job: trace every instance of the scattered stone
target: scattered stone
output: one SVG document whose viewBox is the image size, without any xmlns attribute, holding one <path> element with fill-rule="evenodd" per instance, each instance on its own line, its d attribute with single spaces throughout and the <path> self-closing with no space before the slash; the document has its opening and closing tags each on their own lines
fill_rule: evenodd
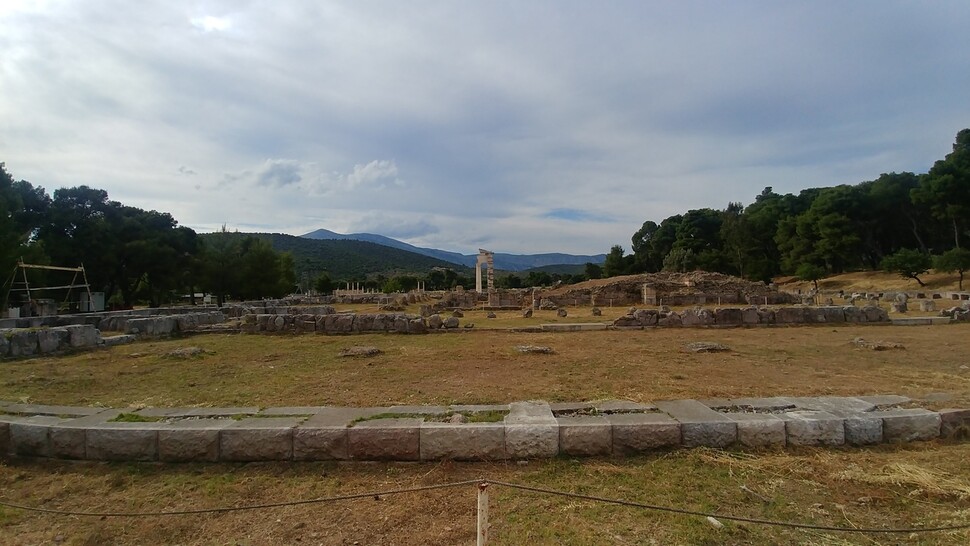
<svg viewBox="0 0 970 546">
<path fill-rule="evenodd" d="M 936 306 L 935 301 L 931 300 L 922 300 L 920 303 L 920 310 L 923 312 L 932 312 L 936 311 Z"/>
<path fill-rule="evenodd" d="M 540 304 L 539 308 L 542 310 L 558 310 L 559 307 L 553 302 L 545 298 Z"/>
<path fill-rule="evenodd" d="M 600 308 L 598 307 L 593 307 L 591 311 L 593 317 L 594 316 L 598 316 L 596 317 L 602 316 L 602 312 Z"/>
<path fill-rule="evenodd" d="M 339 354 L 340 357 L 372 357 L 377 356 L 383 353 L 383 351 L 376 347 L 368 346 L 354 346 L 343 349 Z"/>
<path fill-rule="evenodd" d="M 878 351 L 893 350 L 898 350 L 905 349 L 904 345 L 900 343 L 884 341 L 868 341 L 860 337 L 857 337 L 850 342 L 857 347 L 867 349 Z"/>
<path fill-rule="evenodd" d="M 428 328 L 433 330 L 440 329 L 443 325 L 443 320 L 439 314 L 433 314 L 428 317 Z"/>
<path fill-rule="evenodd" d="M 722 344 L 710 342 L 691 342 L 686 345 L 686 349 L 691 352 L 697 353 L 718 352 L 727 352 L 731 350 L 730 348 Z"/>
<path fill-rule="evenodd" d="M 463 328 L 469 329 L 474 328 L 474 323 L 468 323 L 464 325 Z"/>
<path fill-rule="evenodd" d="M 445 319 L 443 323 L 444 328 L 449 329 L 458 328 L 459 324 L 459 319 L 453 316 Z"/>
<path fill-rule="evenodd" d="M 490 319 L 494 319 L 496 318 L 496 314 L 493 312 L 488 312 L 486 316 L 486 318 Z"/>
<path fill-rule="evenodd" d="M 450 417 L 448 422 L 452 424 L 463 424 L 467 422 L 467 417 L 460 413 L 455 413 Z"/>
<path fill-rule="evenodd" d="M 207 350 L 194 346 L 189 347 L 182 347 L 174 349 L 166 354 L 167 357 L 176 358 L 191 358 L 210 353 Z"/>
<path fill-rule="evenodd" d="M 452 317 L 457 318 L 463 318 L 464 316 L 463 312 L 457 309 L 452 312 Z"/>
<path fill-rule="evenodd" d="M 533 310 L 530 308 L 526 309 L 522 312 L 522 317 L 525 318 L 531 318 L 533 315 Z"/>
<path fill-rule="evenodd" d="M 568 314 L 565 308 L 559 308 L 557 311 L 557 316 L 561 318 L 566 318 Z"/>
<path fill-rule="evenodd" d="M 552 348 L 544 346 L 526 345 L 516 346 L 515 348 L 518 352 L 522 353 L 531 354 L 555 354 L 555 352 Z"/>
</svg>

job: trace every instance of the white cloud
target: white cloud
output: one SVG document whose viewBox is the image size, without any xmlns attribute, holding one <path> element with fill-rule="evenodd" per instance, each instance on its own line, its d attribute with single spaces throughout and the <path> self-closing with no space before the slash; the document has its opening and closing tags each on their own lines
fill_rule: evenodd
<svg viewBox="0 0 970 546">
<path fill-rule="evenodd" d="M 230 18 L 207 16 L 196 17 L 190 18 L 189 21 L 192 26 L 205 32 L 222 31 L 228 30 L 232 25 Z"/>
</svg>

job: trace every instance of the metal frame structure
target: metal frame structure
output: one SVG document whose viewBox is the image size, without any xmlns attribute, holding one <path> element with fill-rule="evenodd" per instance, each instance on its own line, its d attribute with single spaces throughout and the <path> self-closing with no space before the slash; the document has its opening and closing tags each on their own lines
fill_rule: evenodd
<svg viewBox="0 0 970 546">
<path fill-rule="evenodd" d="M 68 290 L 62 305 L 68 304 L 72 290 L 76 288 L 83 288 L 87 294 L 89 302 L 93 302 L 93 297 L 83 264 L 78 267 L 63 267 L 24 263 L 21 257 L 18 262 L 10 278 L 9 287 L 4 298 L 4 306 L 9 305 L 11 292 L 25 292 L 28 301 L 33 299 L 31 292 L 37 292 L 49 290 Z M 59 286 L 44 286 L 31 288 L 27 274 L 27 269 L 34 269 L 71 272 L 75 273 L 70 284 Z M 18 273 L 22 274 L 23 281 L 17 281 Z M 77 282 L 79 275 L 83 281 L 83 284 Z M 18 284 L 23 286 L 18 288 Z"/>
</svg>

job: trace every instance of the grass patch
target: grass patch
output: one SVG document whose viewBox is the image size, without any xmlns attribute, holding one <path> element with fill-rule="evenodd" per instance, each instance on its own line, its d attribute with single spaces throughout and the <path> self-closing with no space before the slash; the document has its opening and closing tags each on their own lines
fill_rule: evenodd
<svg viewBox="0 0 970 546">
<path fill-rule="evenodd" d="M 122 412 L 115 417 L 107 421 L 110 422 L 129 422 L 134 423 L 157 422 L 162 419 L 159 417 L 147 416 L 135 413 Z"/>
<path fill-rule="evenodd" d="M 458 414 L 464 416 L 466 423 L 479 423 L 502 422 L 509 411 L 501 410 L 492 410 L 490 411 L 471 411 L 447 412 L 438 414 L 422 413 L 406 413 L 386 412 L 368 416 L 360 417 L 352 421 L 349 426 L 353 426 L 358 423 L 386 419 L 422 419 L 428 422 L 449 422 L 453 415 Z"/>
</svg>

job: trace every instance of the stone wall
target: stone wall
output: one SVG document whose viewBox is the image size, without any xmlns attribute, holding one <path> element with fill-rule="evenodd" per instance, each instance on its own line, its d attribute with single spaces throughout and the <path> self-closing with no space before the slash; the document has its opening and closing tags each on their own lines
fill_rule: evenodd
<svg viewBox="0 0 970 546">
<path fill-rule="evenodd" d="M 219 307 L 207 305 L 203 306 L 189 306 L 137 309 L 118 311 L 76 314 L 8 319 L 0 319 L 0 328 L 26 328 L 55 327 L 79 324 L 89 324 L 102 331 L 113 331 L 124 332 L 127 319 L 148 317 L 213 312 L 219 311 Z"/>
<path fill-rule="evenodd" d="M 343 313 L 329 313 L 320 315 L 308 314 L 249 314 L 243 316 L 241 328 L 244 333 L 307 333 L 330 334 L 379 333 L 394 333 L 417 334 L 426 333 L 430 330 L 444 327 L 445 322 L 436 314 L 426 318 L 416 314 L 392 313 L 365 314 Z"/>
<path fill-rule="evenodd" d="M 374 461 L 496 460 L 594 456 L 626 456 L 666 449 L 704 447 L 783 448 L 787 446 L 837 446 L 922 441 L 965 434 L 970 426 L 970 409 L 948 409 L 937 412 L 911 407 L 911 400 L 899 395 L 848 397 L 783 397 L 713 400 L 679 400 L 638 403 L 620 400 L 550 404 L 538 401 L 482 406 L 396 406 L 381 408 L 302 407 L 294 408 L 170 408 L 116 409 L 31 405 L 0 402 L 0 457 L 17 456 L 120 461 L 209 462 L 349 460 Z M 487 412 L 496 419 L 491 422 L 463 422 L 466 415 Z M 115 420 L 123 412 L 128 414 L 124 423 Z"/>
<path fill-rule="evenodd" d="M 163 337 L 195 330 L 202 326 L 221 323 L 225 321 L 225 316 L 220 310 L 204 313 L 188 313 L 177 315 L 140 318 L 129 318 L 125 320 L 124 333 L 143 338 Z"/>
<path fill-rule="evenodd" d="M 0 329 L 0 358 L 19 358 L 60 352 L 75 349 L 89 348 L 99 346 L 102 342 L 101 332 L 91 325 L 72 325 L 62 327 L 40 328 Z"/>
<path fill-rule="evenodd" d="M 615 320 L 613 326 L 622 328 L 696 326 L 735 326 L 813 324 L 856 323 L 890 323 L 888 311 L 876 306 L 857 307 L 853 306 L 828 306 L 824 307 L 802 306 L 785 307 L 774 309 L 751 306 L 743 308 L 697 308 L 678 311 L 633 308 L 625 315 Z"/>
</svg>

